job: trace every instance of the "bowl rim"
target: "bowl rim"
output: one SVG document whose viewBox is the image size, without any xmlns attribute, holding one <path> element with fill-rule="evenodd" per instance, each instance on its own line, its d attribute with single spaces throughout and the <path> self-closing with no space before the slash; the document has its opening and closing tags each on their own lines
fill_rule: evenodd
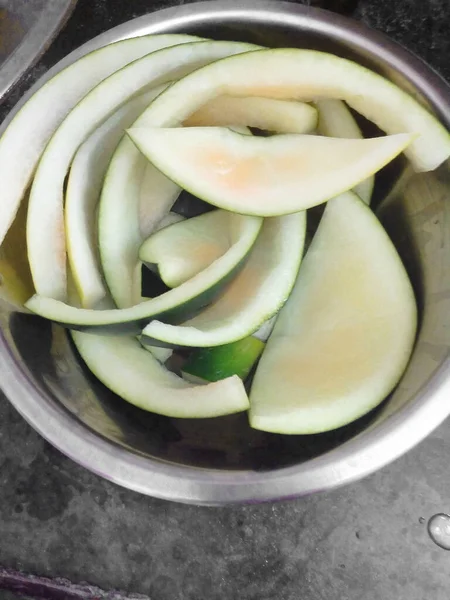
<svg viewBox="0 0 450 600">
<path fill-rule="evenodd" d="M 109 440 L 89 429 L 39 388 L 16 359 L 4 336 L 0 333 L 0 385 L 10 401 L 27 422 L 55 447 L 80 465 L 119 485 L 147 495 L 180 502 L 213 505 L 241 502 L 260 502 L 297 497 L 337 487 L 364 477 L 395 460 L 422 440 L 450 414 L 448 359 L 407 405 L 385 419 L 382 423 L 322 455 L 298 465 L 266 471 L 223 471 L 178 465 L 154 458 L 144 457 Z M 238 18 L 246 22 L 268 21 L 294 25 L 329 35 L 381 58 L 383 62 L 398 71 L 424 95 L 446 124 L 450 127 L 450 89 L 444 80 L 420 59 L 384 35 L 358 22 L 324 10 L 271 0 L 213 0 L 164 9 L 124 23 L 94 38 L 71 53 L 40 78 L 16 106 L 0 129 L 0 133 L 17 111 L 39 87 L 58 72 L 85 54 L 104 45 L 127 38 L 152 33 L 161 33 L 198 23 L 205 24 L 219 18 Z"/>
</svg>

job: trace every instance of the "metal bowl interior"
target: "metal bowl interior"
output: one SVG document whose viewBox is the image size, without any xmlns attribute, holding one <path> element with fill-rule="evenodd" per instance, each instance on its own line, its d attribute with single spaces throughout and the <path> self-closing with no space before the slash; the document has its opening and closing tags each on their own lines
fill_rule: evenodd
<svg viewBox="0 0 450 600">
<path fill-rule="evenodd" d="M 420 329 L 412 361 L 398 388 L 378 409 L 345 428 L 315 436 L 279 436 L 256 431 L 248 427 L 246 415 L 194 421 L 167 418 L 138 410 L 112 394 L 92 376 L 79 359 L 64 330 L 29 315 L 1 311 L 0 374 L 3 389 L 21 414 L 56 447 L 88 468 L 120 484 L 143 493 L 180 501 L 211 504 L 241 501 L 259 501 L 301 495 L 347 483 L 380 468 L 419 442 L 449 414 L 447 368 L 450 345 L 450 178 L 447 164 L 434 173 L 411 176 L 399 194 L 394 194 L 379 207 L 379 214 L 401 255 L 414 285 L 420 309 Z M 349 20 L 322 11 L 283 3 L 259 3 L 210 2 L 169 9 L 129 22 L 93 40 L 58 64 L 47 77 L 88 51 L 112 41 L 146 33 L 187 32 L 217 39 L 249 41 L 272 47 L 286 46 L 327 50 L 371 67 L 415 94 L 450 126 L 450 92 L 445 83 L 418 59 L 379 34 Z M 379 202 L 404 167 L 401 160 L 378 177 L 375 202 Z"/>
</svg>

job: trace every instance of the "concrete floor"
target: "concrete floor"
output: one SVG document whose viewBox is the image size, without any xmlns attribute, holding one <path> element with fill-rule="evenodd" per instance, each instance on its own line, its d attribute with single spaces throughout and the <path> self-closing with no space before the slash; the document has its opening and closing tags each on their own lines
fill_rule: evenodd
<svg viewBox="0 0 450 600">
<path fill-rule="evenodd" d="M 450 421 L 442 426 L 420 446 L 389 467 L 363 481 L 330 493 L 278 504 L 216 508 L 185 506 L 145 497 L 120 488 L 88 472 L 54 450 L 27 425 L 4 397 L 0 397 L 0 562 L 2 566 L 51 577 L 66 577 L 76 584 L 85 581 L 107 590 L 120 589 L 127 593 L 141 593 L 154 600 L 345 600 L 448 600 L 450 582 L 450 554 L 434 545 L 427 533 L 427 520 L 436 513 L 450 511 Z M 417 52 L 450 80 L 450 14 L 447 0 L 361 0 L 355 16 L 384 31 Z M 120 22 L 168 3 L 131 0 L 118 4 L 117 0 L 81 0 L 68 26 L 22 86 L 21 91 L 65 53 L 88 38 Z M 17 91 L 5 106 L 12 105 L 18 96 Z M 9 596 L 0 592 L 0 600 L 6 600 Z"/>
<path fill-rule="evenodd" d="M 87 581 L 105 589 L 115 588 L 145 594 L 154 600 L 218 600 L 240 598 L 244 600 L 335 600 L 447 600 L 450 577 L 449 554 L 436 546 L 428 537 L 426 524 L 431 515 L 450 510 L 450 479 L 447 475 L 450 450 L 450 423 L 441 427 L 419 447 L 389 467 L 361 482 L 333 492 L 294 501 L 256 506 L 213 508 L 187 506 L 149 498 L 124 490 L 88 472 L 54 450 L 33 431 L 3 398 L 0 404 L 0 564 L 40 575 L 66 577 L 75 582 Z"/>
</svg>

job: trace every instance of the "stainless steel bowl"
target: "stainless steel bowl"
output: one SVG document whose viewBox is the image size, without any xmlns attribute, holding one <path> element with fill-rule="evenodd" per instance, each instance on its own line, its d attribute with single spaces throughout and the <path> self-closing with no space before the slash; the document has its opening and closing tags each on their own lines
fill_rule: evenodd
<svg viewBox="0 0 450 600">
<path fill-rule="evenodd" d="M 0 5 L 0 99 L 38 58 L 48 47 L 64 24 L 75 6 L 76 0 L 1 0 Z"/>
<path fill-rule="evenodd" d="M 250 430 L 245 415 L 198 421 L 170 419 L 146 413 L 128 405 L 99 384 L 80 362 L 64 331 L 32 316 L 3 312 L 0 316 L 0 380 L 5 393 L 28 422 L 61 451 L 89 469 L 121 485 L 146 494 L 184 502 L 211 504 L 264 501 L 308 494 L 354 481 L 389 463 L 419 442 L 450 414 L 448 360 L 450 343 L 450 180 L 447 165 L 435 173 L 413 176 L 403 193 L 384 203 L 379 212 L 409 271 L 417 293 L 421 315 L 420 331 L 411 364 L 397 390 L 378 410 L 346 428 L 318 436 L 278 436 Z M 104 34 L 72 53 L 34 87 L 38 86 L 58 70 L 94 48 L 127 37 L 150 33 L 187 32 L 219 39 L 246 40 L 270 46 L 292 46 L 325 49 L 367 65 L 420 97 L 449 127 L 450 123 L 450 91 L 446 84 L 421 61 L 380 34 L 357 23 L 323 11 L 277 2 L 233 2 L 227 1 L 186 5 L 154 13 L 120 26 Z"/>
</svg>

